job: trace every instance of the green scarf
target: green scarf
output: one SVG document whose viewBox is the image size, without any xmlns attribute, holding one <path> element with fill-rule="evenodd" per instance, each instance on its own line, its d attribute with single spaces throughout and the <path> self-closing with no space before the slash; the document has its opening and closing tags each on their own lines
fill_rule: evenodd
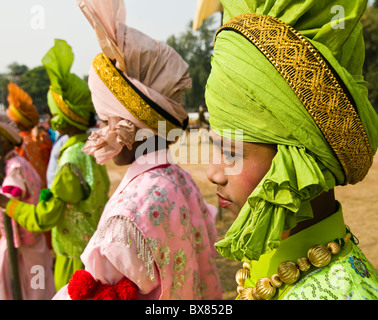
<svg viewBox="0 0 378 320">
<path fill-rule="evenodd" d="M 277 144 L 277 152 L 270 169 L 249 197 L 237 218 L 223 239 L 216 244 L 217 250 L 225 257 L 238 260 L 258 260 L 259 256 L 279 246 L 283 229 L 291 229 L 299 222 L 313 217 L 310 201 L 322 193 L 344 183 L 345 178 L 343 170 L 336 156 L 316 124 L 287 83 L 260 51 L 243 36 L 235 32 L 226 30 L 219 33 L 216 40 L 212 62 L 212 69 L 206 88 L 206 103 L 209 111 L 211 128 L 219 135 L 241 141 L 272 144 Z M 333 15 L 330 10 L 336 2 L 315 0 L 296 1 L 286 0 L 267 0 L 231 1 L 223 0 L 224 14 L 224 21 L 248 12 L 274 16 L 289 24 L 304 35 L 321 52 L 338 74 L 348 89 L 357 105 L 357 109 L 368 136 L 373 152 L 376 152 L 378 141 L 378 117 L 367 98 L 366 84 L 363 79 L 362 72 L 364 49 L 361 26 L 359 20 L 366 6 L 366 1 L 336 1 L 338 5 L 343 6 L 345 15 L 345 29 L 332 29 L 331 23 Z M 243 135 L 238 135 L 236 129 L 243 129 Z"/>
<path fill-rule="evenodd" d="M 45 67 L 51 83 L 51 89 L 56 93 L 62 96 L 65 102 L 71 110 L 72 110 L 79 116 L 89 122 L 95 112 L 91 98 L 91 94 L 87 82 L 70 72 L 74 57 L 71 47 L 64 40 L 56 39 L 55 38 L 54 45 L 46 54 L 41 61 Z M 89 127 L 76 121 L 61 110 L 52 95 L 52 93 L 50 89 L 47 96 L 50 110 L 53 115 L 55 115 L 52 122 L 56 128 L 62 128 L 68 123 L 82 130 L 87 130 Z"/>
</svg>

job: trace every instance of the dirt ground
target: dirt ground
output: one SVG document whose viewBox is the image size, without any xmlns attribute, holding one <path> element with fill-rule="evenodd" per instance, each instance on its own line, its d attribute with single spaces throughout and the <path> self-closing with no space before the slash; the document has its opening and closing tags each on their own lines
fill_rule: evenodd
<svg viewBox="0 0 378 320">
<path fill-rule="evenodd" d="M 341 202 L 343 208 L 345 224 L 350 227 L 351 231 L 358 239 L 360 248 L 378 271 L 378 211 L 376 201 L 378 202 L 378 154 L 376 154 L 374 163 L 367 176 L 363 181 L 355 185 L 341 186 L 336 187 L 336 199 Z M 179 164 L 184 169 L 191 173 L 192 177 L 199 187 L 206 201 L 211 204 L 218 206 L 218 200 L 215 194 L 217 188 L 209 182 L 206 177 L 207 164 L 186 164 L 183 160 Z M 241 263 L 235 261 L 227 260 L 218 254 L 217 259 L 217 264 L 221 279 L 224 299 L 234 299 L 236 295 L 236 287 L 234 277 L 236 271 L 241 267 Z M 128 167 L 116 167 L 111 160 L 107 165 L 108 172 L 111 183 L 110 195 L 114 192 Z M 232 223 L 232 220 L 224 209 L 218 213 L 217 224 L 218 236 L 221 240 Z M 184 155 L 189 159 L 191 155 L 197 153 L 188 153 L 196 149 L 190 146 L 186 146 L 188 152 Z M 182 149 L 176 149 L 177 159 L 180 159 Z M 201 158 L 198 156 L 199 163 Z M 210 144 L 210 152 L 212 148 Z"/>
</svg>

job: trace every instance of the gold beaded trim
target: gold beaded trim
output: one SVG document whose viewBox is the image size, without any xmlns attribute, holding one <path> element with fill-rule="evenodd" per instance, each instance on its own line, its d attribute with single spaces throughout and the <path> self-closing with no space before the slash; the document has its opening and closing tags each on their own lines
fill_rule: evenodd
<svg viewBox="0 0 378 320">
<path fill-rule="evenodd" d="M 121 104 L 136 118 L 153 130 L 158 131 L 158 122 L 162 121 L 166 122 L 166 128 L 167 132 L 173 129 L 181 127 L 181 126 L 173 124 L 172 122 L 165 118 L 155 110 L 138 94 L 118 71 L 111 62 L 108 57 L 101 53 L 94 58 L 92 64 L 94 69 L 100 78 Z"/>
<path fill-rule="evenodd" d="M 273 65 L 289 85 L 312 117 L 335 153 L 344 170 L 346 179 L 345 184 L 354 184 L 362 180 L 366 175 L 373 162 L 373 153 L 367 135 L 357 112 L 347 91 L 343 86 L 336 73 L 321 54 L 309 41 L 293 28 L 276 18 L 269 16 L 248 13 L 241 15 L 230 20 L 218 30 L 217 34 L 223 30 L 232 30 L 241 34 L 257 47 Z"/>
<path fill-rule="evenodd" d="M 339 253 L 341 249 L 351 238 L 351 233 L 347 233 L 343 239 L 338 239 L 338 241 L 332 241 L 327 244 L 327 246 L 319 244 L 311 247 L 307 253 L 307 257 L 299 258 L 295 263 L 291 261 L 285 261 L 280 264 L 277 269 L 277 274 L 275 274 L 270 277 L 263 277 L 258 280 L 255 287 L 250 287 L 244 288 L 244 281 L 250 277 L 250 265 L 247 261 L 243 263 L 243 268 L 236 271 L 235 279 L 238 285 L 237 290 L 239 294 L 238 300 L 261 300 L 270 299 L 274 297 L 278 288 L 284 284 L 294 284 L 300 277 L 300 271 L 305 272 L 309 270 L 312 265 L 318 268 L 326 267 L 331 261 L 331 256 Z"/>
<path fill-rule="evenodd" d="M 60 110 L 70 119 L 80 124 L 87 126 L 89 125 L 89 122 L 85 119 L 80 116 L 72 110 L 64 100 L 62 96 L 54 91 L 53 91 L 51 86 L 50 85 L 50 90 L 53 98 Z"/>
</svg>

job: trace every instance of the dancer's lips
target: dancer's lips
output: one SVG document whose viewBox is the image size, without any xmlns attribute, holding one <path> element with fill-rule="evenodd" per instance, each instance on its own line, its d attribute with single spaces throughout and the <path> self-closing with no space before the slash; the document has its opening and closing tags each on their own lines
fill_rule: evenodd
<svg viewBox="0 0 378 320">
<path fill-rule="evenodd" d="M 226 208 L 228 206 L 232 204 L 232 201 L 229 200 L 225 198 L 218 192 L 216 193 L 219 199 L 219 204 L 222 208 Z"/>
</svg>

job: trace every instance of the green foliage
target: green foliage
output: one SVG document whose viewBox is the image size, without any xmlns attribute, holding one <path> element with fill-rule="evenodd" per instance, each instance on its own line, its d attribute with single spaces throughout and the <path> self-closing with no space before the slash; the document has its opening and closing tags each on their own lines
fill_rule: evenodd
<svg viewBox="0 0 378 320">
<path fill-rule="evenodd" d="M 18 63 L 14 62 L 12 64 L 8 65 L 9 73 L 9 75 L 11 79 L 11 81 L 16 82 L 18 82 L 19 78 L 26 72 L 28 71 L 28 67 L 25 65 L 19 65 Z"/>
<path fill-rule="evenodd" d="M 47 102 L 47 93 L 49 89 L 50 81 L 47 74 L 46 70 L 43 66 L 39 66 L 30 70 L 29 70 L 22 75 L 21 80 L 20 87 L 28 93 L 32 97 L 34 105 L 36 106 L 40 114 L 46 113 L 49 110 Z"/>
<path fill-rule="evenodd" d="M 7 97 L 8 93 L 7 88 L 9 82 L 10 82 L 6 74 L 0 74 L 0 105 L 2 105 L 6 106 L 7 104 Z"/>
<path fill-rule="evenodd" d="M 8 92 L 7 87 L 8 83 L 12 82 L 16 83 L 19 87 L 25 91 L 32 97 L 34 105 L 36 106 L 40 114 L 48 112 L 47 97 L 47 93 L 49 88 L 50 82 L 47 74 L 43 66 L 39 66 L 35 68 L 29 70 L 27 66 L 19 64 L 15 62 L 8 66 L 8 73 L 0 75 L 0 104 L 5 104 L 3 105 L 8 106 L 7 99 Z"/>
<path fill-rule="evenodd" d="M 369 93 L 369 99 L 377 112 L 378 112 L 378 23 L 377 25 L 378 17 L 378 0 L 376 0 L 375 3 L 376 7 L 372 6 L 368 7 L 361 20 L 363 27 L 363 31 L 365 43 L 365 53 L 364 74 L 365 78 L 369 85 L 368 87 Z"/>
<path fill-rule="evenodd" d="M 192 31 L 192 22 L 190 22 L 187 28 L 187 31 L 177 37 L 173 35 L 168 38 L 166 42 L 179 53 L 188 64 L 189 68 L 188 70 L 192 80 L 192 88 L 184 92 L 184 106 L 187 111 L 198 111 L 199 105 L 205 105 L 204 95 L 206 82 L 210 72 L 211 66 L 211 57 L 213 50 L 213 46 L 215 33 L 219 25 L 215 25 L 213 16 L 203 22 L 201 28 L 197 31 Z"/>
<path fill-rule="evenodd" d="M 0 104 L 2 104 L 6 106 L 8 105 L 7 100 L 8 92 L 7 87 L 9 82 L 13 82 L 19 85 L 21 81 L 21 78 L 24 73 L 28 71 L 28 67 L 25 65 L 21 65 L 16 62 L 13 62 L 13 63 L 7 66 L 8 70 L 8 73 L 0 75 Z"/>
<path fill-rule="evenodd" d="M 193 82 L 192 88 L 184 93 L 184 105 L 187 111 L 198 111 L 198 107 L 205 104 L 204 95 L 206 83 L 211 67 L 210 63 L 213 49 L 214 37 L 216 31 L 219 26 L 214 23 L 214 17 L 205 20 L 201 28 L 197 31 L 192 31 L 190 22 L 187 31 L 177 37 L 173 35 L 167 39 L 167 44 L 174 48 L 183 58 L 189 65 L 189 72 Z M 364 28 L 364 34 L 366 53 L 364 68 L 364 75 L 366 80 L 369 84 L 369 99 L 378 112 L 378 16 L 378 0 L 375 0 L 374 4 L 367 9 L 362 19 L 362 23 Z"/>
<path fill-rule="evenodd" d="M 198 31 L 193 31 L 191 27 L 193 22 L 189 23 L 186 31 L 178 36 L 171 35 L 166 42 L 178 52 L 189 65 L 189 72 L 192 79 L 192 88 L 184 92 L 184 105 L 187 111 L 198 111 L 199 105 L 205 105 L 204 93 L 207 80 L 211 67 L 211 57 L 213 50 L 214 39 L 215 33 L 219 26 L 219 22 L 214 20 L 214 16 L 205 20 Z M 0 104 L 7 106 L 7 86 L 10 81 L 14 82 L 31 95 L 36 106 L 41 114 L 48 110 L 47 103 L 47 93 L 50 83 L 46 72 L 43 65 L 29 70 L 27 66 L 14 62 L 8 66 L 8 72 L 4 74 L 0 74 Z M 369 98 L 376 110 L 378 111 L 378 8 L 378 0 L 375 0 L 373 5 L 368 7 L 362 19 L 362 23 L 364 28 L 364 34 L 366 53 L 364 68 L 364 75 L 369 84 Z"/>
</svg>

